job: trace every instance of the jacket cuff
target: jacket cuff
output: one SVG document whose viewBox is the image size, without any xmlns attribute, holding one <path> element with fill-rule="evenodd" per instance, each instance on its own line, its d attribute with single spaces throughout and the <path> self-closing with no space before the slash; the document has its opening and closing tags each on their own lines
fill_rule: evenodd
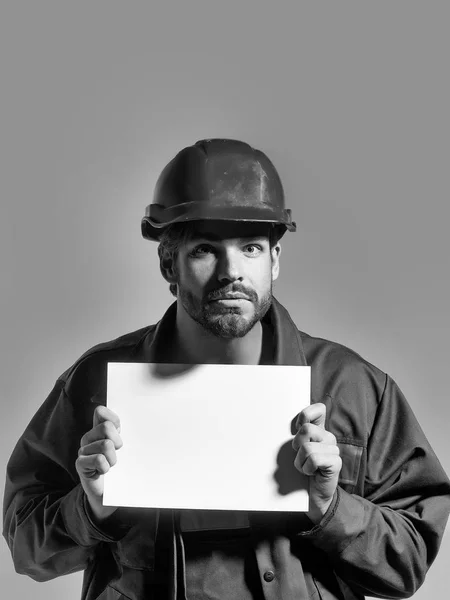
<svg viewBox="0 0 450 600">
<path fill-rule="evenodd" d="M 116 517 L 115 513 L 110 517 L 100 524 L 95 523 L 84 491 L 80 483 L 61 500 L 60 508 L 61 513 L 67 532 L 78 545 L 83 546 L 91 546 L 101 542 L 108 542 L 110 543 L 118 541 L 127 533 L 132 525 L 123 523 Z"/>
<path fill-rule="evenodd" d="M 363 529 L 364 517 L 364 505 L 354 496 L 344 491 L 342 488 L 338 487 L 332 502 L 330 506 L 320 522 L 311 529 L 307 531 L 299 532 L 298 535 L 311 541 L 314 546 L 325 551 L 338 554 L 342 553 L 349 544 L 360 534 Z"/>
</svg>

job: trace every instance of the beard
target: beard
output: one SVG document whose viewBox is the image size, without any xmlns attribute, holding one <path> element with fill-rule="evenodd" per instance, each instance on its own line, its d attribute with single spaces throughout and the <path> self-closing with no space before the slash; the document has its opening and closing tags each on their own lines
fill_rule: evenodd
<svg viewBox="0 0 450 600">
<path fill-rule="evenodd" d="M 235 284 L 221 288 L 207 294 L 200 300 L 178 283 L 178 295 L 184 308 L 191 318 L 199 324 L 206 330 L 216 336 L 225 339 L 242 338 L 250 332 L 257 322 L 261 321 L 271 306 L 272 300 L 272 285 L 267 293 L 259 298 L 256 292 Z M 249 316 L 244 315 L 240 306 L 224 307 L 210 301 L 231 292 L 241 293 L 246 295 L 253 307 L 253 313 Z"/>
</svg>

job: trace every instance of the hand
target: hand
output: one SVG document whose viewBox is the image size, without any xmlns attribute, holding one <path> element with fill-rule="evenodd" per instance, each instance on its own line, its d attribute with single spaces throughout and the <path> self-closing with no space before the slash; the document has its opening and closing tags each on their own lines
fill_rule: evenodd
<svg viewBox="0 0 450 600">
<path fill-rule="evenodd" d="M 293 440 L 292 445 L 294 450 L 298 451 L 294 463 L 295 467 L 301 472 L 310 477 L 310 509 L 307 516 L 316 524 L 320 521 L 330 505 L 337 487 L 339 474 L 342 464 L 335 436 L 331 432 L 325 431 L 326 406 L 321 403 L 315 403 L 307 407 L 299 414 L 296 424 L 298 431 Z"/>
<path fill-rule="evenodd" d="M 104 475 L 117 461 L 116 450 L 123 445 L 120 435 L 120 421 L 118 416 L 105 406 L 97 406 L 94 412 L 92 429 L 82 437 L 77 459 L 75 465 L 92 511 L 97 521 L 101 521 L 111 515 L 118 507 L 104 507 L 102 503 L 104 484 Z"/>
</svg>

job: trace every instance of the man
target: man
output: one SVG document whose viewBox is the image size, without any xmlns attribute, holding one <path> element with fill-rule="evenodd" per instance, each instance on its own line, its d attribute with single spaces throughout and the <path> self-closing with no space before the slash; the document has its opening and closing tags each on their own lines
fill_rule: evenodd
<svg viewBox="0 0 450 600">
<path fill-rule="evenodd" d="M 393 598 L 408 597 L 418 588 L 437 553 L 450 508 L 450 484 L 396 383 L 348 348 L 299 332 L 284 308 L 272 297 L 272 285 L 280 270 L 281 235 L 296 228 L 285 206 L 282 186 L 274 166 L 264 154 L 243 143 L 230 140 L 204 140 L 181 151 L 162 172 L 141 227 L 144 237 L 159 241 L 160 269 L 176 299 L 159 323 L 91 349 L 57 380 L 56 385 L 18 442 L 8 466 L 4 508 L 4 532 L 17 570 L 41 581 L 78 570 L 85 569 L 82 597 L 91 600 L 170 598 L 206 599 L 357 599 L 369 595 Z M 293 434 L 291 459 L 293 467 L 310 477 L 310 507 L 307 513 L 276 514 L 217 511 L 179 511 L 106 507 L 102 503 L 104 474 L 120 459 L 120 417 L 106 407 L 106 364 L 112 362 L 149 362 L 311 365 L 313 402 L 299 414 Z M 230 392 L 245 395 L 252 391 L 235 389 L 229 381 Z M 250 443 L 264 443 L 251 431 Z"/>
</svg>

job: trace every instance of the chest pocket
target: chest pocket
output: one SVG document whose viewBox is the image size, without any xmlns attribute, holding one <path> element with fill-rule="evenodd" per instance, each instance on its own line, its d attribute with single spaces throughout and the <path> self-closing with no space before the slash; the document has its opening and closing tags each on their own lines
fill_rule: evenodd
<svg viewBox="0 0 450 600">
<path fill-rule="evenodd" d="M 358 481 L 361 464 L 361 460 L 363 452 L 363 447 L 346 441 L 341 441 L 338 437 L 337 442 L 339 449 L 342 462 L 342 467 L 339 476 L 338 484 L 345 490 L 350 493 L 353 493 Z"/>
</svg>

